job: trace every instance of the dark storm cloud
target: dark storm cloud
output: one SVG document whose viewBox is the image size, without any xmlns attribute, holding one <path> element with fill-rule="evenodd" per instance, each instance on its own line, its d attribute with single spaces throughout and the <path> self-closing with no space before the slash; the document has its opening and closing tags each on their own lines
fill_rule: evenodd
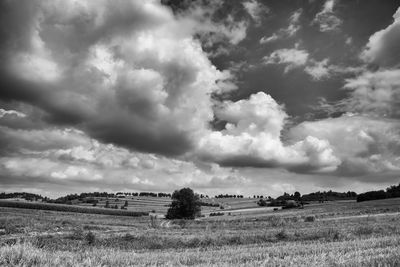
<svg viewBox="0 0 400 267">
<path fill-rule="evenodd" d="M 192 148 L 192 136 L 197 127 L 205 127 L 212 114 L 208 93 L 218 89 L 214 81 L 230 76 L 216 71 L 191 37 L 197 22 L 186 18 L 188 26 L 182 31 L 170 10 L 153 2 L 142 4 L 122 1 L 111 5 L 107 0 L 99 4 L 83 3 L 73 5 L 69 2 L 28 1 L 2 2 L 4 15 L 1 19 L 2 56 L 2 65 L 0 69 L 0 98 L 5 101 L 20 101 L 40 108 L 46 113 L 44 118 L 49 124 L 74 126 L 86 131 L 100 140 L 144 151 L 173 155 L 182 154 Z M 196 107 L 189 102 L 202 100 L 201 104 Z M 7 29 L 4 25 L 13 25 L 13 30 Z M 211 28 L 218 29 L 218 25 L 210 24 Z M 236 38 L 233 32 L 229 38 Z M 230 34 L 228 28 L 226 34 Z"/>
</svg>

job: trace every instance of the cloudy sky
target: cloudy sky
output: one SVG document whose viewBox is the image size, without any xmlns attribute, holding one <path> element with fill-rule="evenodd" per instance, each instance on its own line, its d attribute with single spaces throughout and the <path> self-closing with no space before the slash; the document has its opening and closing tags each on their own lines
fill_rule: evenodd
<svg viewBox="0 0 400 267">
<path fill-rule="evenodd" d="M 400 10 L 398 1 L 364 0 L 296 0 L 195 1 L 153 0 L 86 0 L 2 0 L 0 6 L 0 191 L 29 191 L 53 197 L 73 192 L 104 191 L 170 191 L 187 186 L 205 194 L 228 193 L 249 195 L 258 194 L 277 196 L 284 192 L 329 190 L 362 192 L 400 182 Z"/>
</svg>

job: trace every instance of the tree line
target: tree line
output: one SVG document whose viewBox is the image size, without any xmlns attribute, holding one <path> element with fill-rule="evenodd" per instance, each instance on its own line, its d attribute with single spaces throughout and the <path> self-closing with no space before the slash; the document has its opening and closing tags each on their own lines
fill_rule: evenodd
<svg viewBox="0 0 400 267">
<path fill-rule="evenodd" d="M 358 195 L 357 198 L 357 202 L 367 201 L 372 200 L 376 200 L 389 198 L 393 198 L 400 197 L 400 182 L 398 186 L 394 185 L 387 188 L 386 191 L 382 190 L 374 191 L 369 191 Z"/>
</svg>

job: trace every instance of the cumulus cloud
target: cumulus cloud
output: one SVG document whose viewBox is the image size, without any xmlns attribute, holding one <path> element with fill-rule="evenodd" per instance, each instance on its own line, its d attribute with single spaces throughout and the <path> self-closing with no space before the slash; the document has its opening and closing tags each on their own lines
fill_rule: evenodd
<svg viewBox="0 0 400 267">
<path fill-rule="evenodd" d="M 221 12 L 224 8 L 224 4 L 223 0 L 217 0 L 211 2 L 205 3 L 198 0 L 187 4 L 190 5 L 180 12 L 179 16 L 182 20 L 182 24 L 186 25 L 193 29 L 193 32 L 200 37 L 200 41 L 205 48 L 213 47 L 217 45 L 219 49 L 228 51 L 229 49 L 225 43 L 227 42 L 231 45 L 236 45 L 242 41 L 246 37 L 248 24 L 247 20 L 243 19 L 236 19 L 232 13 L 225 16 L 220 16 Z M 257 16 L 261 15 L 261 11 L 252 10 L 251 16 Z M 256 3 L 262 8 L 264 5 Z"/>
<path fill-rule="evenodd" d="M 261 92 L 251 96 L 248 100 L 240 100 L 236 102 L 226 101 L 215 111 L 218 118 L 227 122 L 224 130 L 212 132 L 200 140 L 199 145 L 199 153 L 203 159 L 215 161 L 223 165 L 230 166 L 285 167 L 294 171 L 305 172 L 324 172 L 334 170 L 340 161 L 334 154 L 329 142 L 310 136 L 290 146 L 285 146 L 281 140 L 281 135 L 287 116 L 282 106 L 278 104 L 267 94 Z"/>
<path fill-rule="evenodd" d="M 292 49 L 280 49 L 273 52 L 268 56 L 265 56 L 263 59 L 265 64 L 283 64 L 287 65 L 285 68 L 285 72 L 288 72 L 293 69 L 298 67 L 303 66 L 307 63 L 309 55 L 309 53 L 305 50 L 301 50 L 294 48 Z"/>
<path fill-rule="evenodd" d="M 338 118 L 332 118 L 311 122 L 304 122 L 290 129 L 290 137 L 294 140 L 299 140 L 310 135 L 323 140 L 328 140 L 334 152 L 342 161 L 336 172 L 339 175 L 352 176 L 358 176 L 373 173 L 383 173 L 387 172 L 400 171 L 400 148 L 399 135 L 400 123 L 396 120 L 373 118 L 367 116 L 353 115 L 345 115 Z"/>
<path fill-rule="evenodd" d="M 211 188 L 216 190 L 223 189 L 228 182 L 238 176 L 229 168 L 221 168 L 213 163 L 211 168 L 199 167 L 196 163 L 183 160 L 169 158 L 159 155 L 136 152 L 110 144 L 105 144 L 89 137 L 84 132 L 72 129 L 57 129 L 25 130 L 0 127 L 2 141 L 8 148 L 1 147 L 2 154 L 0 158 L 0 183 L 7 188 L 20 184 L 37 188 L 53 189 L 60 187 L 61 193 L 71 190 L 75 192 L 84 186 L 93 190 L 119 191 L 124 190 L 141 190 L 168 191 L 173 188 L 191 185 L 196 185 L 203 190 Z M 243 177 L 239 179 L 247 180 Z"/>
<path fill-rule="evenodd" d="M 210 63 L 199 42 L 191 37 L 200 30 L 207 31 L 219 26 L 215 24 L 205 25 L 201 24 L 193 17 L 184 17 L 177 19 L 167 7 L 163 7 L 156 1 L 137 2 L 133 1 L 121 1 L 117 3 L 108 1 L 75 3 L 71 1 L 29 1 L 29 8 L 22 8 L 19 1 L 3 3 L 7 14 L 1 18 L 2 25 L 14 23 L 16 31 L 3 31 L 2 58 L 1 79 L 5 89 L 0 93 L 2 98 L 25 102 L 43 109 L 48 115 L 48 120 L 60 124 L 69 124 L 79 128 L 97 139 L 138 150 L 168 154 L 183 154 L 191 148 L 196 137 L 212 118 L 212 105 L 209 95 L 222 89 L 229 73 L 219 71 Z M 225 27 L 214 29 L 236 44 L 244 37 L 234 29 Z"/>
<path fill-rule="evenodd" d="M 72 161 L 81 161 L 91 164 L 97 163 L 107 169 L 122 165 L 118 149 L 99 149 L 95 144 L 89 147 L 79 136 L 88 134 L 94 140 L 133 150 L 166 155 L 201 154 L 225 164 L 243 158 L 243 165 L 254 165 L 253 159 L 266 166 L 292 166 L 304 165 L 306 169 L 321 170 L 328 165 L 336 165 L 337 161 L 333 155 L 330 162 L 313 154 L 331 154 L 329 144 L 322 140 L 309 138 L 288 149 L 281 143 L 280 136 L 287 114 L 269 95 L 261 93 L 251 96 L 249 100 L 219 103 L 212 100 L 210 95 L 233 87 L 224 81 L 230 79 L 229 72 L 216 70 L 193 35 L 203 31 L 221 33 L 234 44 L 244 38 L 233 34 L 233 22 L 222 26 L 207 19 L 201 23 L 200 15 L 207 13 L 210 18 L 217 8 L 201 9 L 196 5 L 177 17 L 166 7 L 160 5 L 157 1 L 139 2 L 122 1 L 117 4 L 105 0 L 100 3 L 84 2 L 77 4 L 70 2 L 31 1 L 29 17 L 16 22 L 21 32 L 7 36 L 8 41 L 1 52 L 4 58 L 2 76 L 9 85 L 7 90 L 1 92 L 2 97 L 24 102 L 45 110 L 49 124 L 61 125 L 66 124 L 79 130 L 45 129 L 16 131 L 4 126 L 1 133 L 21 153 L 25 150 L 46 153 L 48 157 Z M 273 53 L 269 60 L 294 66 L 304 65 L 309 54 L 304 50 L 287 49 Z M 54 177 L 82 176 L 91 173 L 77 167 L 52 172 Z M 5 5 L 10 11 L 10 16 L 1 17 L 4 23 L 12 20 L 15 15 L 22 16 L 26 9 L 20 9 L 17 2 L 10 2 Z M 223 132 L 210 130 L 209 123 L 214 117 L 229 122 Z M 147 160 L 129 159 L 127 163 L 153 170 L 159 165 Z M 51 148 L 47 140 L 54 140 L 58 147 Z M 292 23 L 298 22 L 299 14 L 291 16 Z M 3 142 L 4 149 L 13 147 Z M 41 139 L 38 135 L 47 136 Z"/>
<path fill-rule="evenodd" d="M 314 61 L 312 65 L 308 66 L 304 69 L 306 73 L 307 73 L 315 80 L 319 80 L 325 77 L 329 77 L 330 73 L 330 70 L 328 64 L 329 60 L 328 59 L 324 59 L 324 60 L 318 62 Z"/>
<path fill-rule="evenodd" d="M 400 7 L 397 11 L 393 16 L 393 23 L 384 29 L 379 31 L 375 33 L 370 37 L 365 49 L 364 50 L 361 55 L 362 59 L 368 62 L 376 64 L 383 67 L 399 67 L 400 61 L 400 50 L 399 46 L 400 40 Z"/>
<path fill-rule="evenodd" d="M 400 61 L 398 50 L 397 40 L 399 36 L 399 13 L 399 8 L 394 15 L 394 22 L 386 28 L 373 34 L 370 38 L 365 48 L 361 54 L 362 59 L 367 63 L 377 64 L 380 67 L 373 70 L 362 67 L 353 70 L 358 74 L 355 76 L 345 80 L 344 88 L 348 93 L 348 97 L 332 104 L 328 103 L 323 103 L 326 109 L 336 112 L 350 112 L 363 114 L 374 117 L 399 118 L 400 102 L 400 84 L 399 80 L 400 72 L 398 68 Z"/>
<path fill-rule="evenodd" d="M 325 32 L 338 30 L 342 23 L 342 20 L 337 17 L 334 12 L 334 7 L 336 3 L 336 0 L 327 0 L 324 4 L 323 9 L 318 13 L 316 15 L 313 21 L 312 20 L 312 24 L 316 24 L 318 25 L 321 32 Z"/>
<path fill-rule="evenodd" d="M 299 20 L 301 15 L 303 11 L 302 9 L 297 9 L 299 10 L 294 11 L 289 18 L 289 23 L 288 27 L 279 29 L 279 30 L 268 37 L 267 36 L 263 36 L 259 41 L 260 44 L 264 44 L 273 42 L 280 39 L 287 38 L 294 36 L 301 27 L 299 24 Z"/>
<path fill-rule="evenodd" d="M 243 6 L 246 11 L 247 11 L 254 21 L 257 26 L 260 26 L 262 21 L 262 16 L 269 13 L 269 8 L 256 0 L 249 0 L 251 1 L 247 1 L 243 2 Z"/>
<path fill-rule="evenodd" d="M 303 49 L 298 49 L 298 43 L 295 48 L 287 49 L 280 49 L 276 50 L 269 55 L 263 57 L 264 64 L 268 65 L 273 64 L 279 64 L 286 65 L 284 72 L 287 73 L 292 70 L 298 68 L 302 68 L 312 79 L 317 81 L 324 79 L 329 78 L 334 75 L 339 74 L 359 73 L 365 70 L 363 67 L 341 66 L 339 65 L 329 64 L 329 60 L 330 59 L 326 58 L 320 61 L 315 59 L 310 56 L 309 52 Z"/>
<path fill-rule="evenodd" d="M 377 116 L 400 118 L 400 70 L 396 69 L 390 70 L 379 70 L 375 72 L 367 71 L 354 78 L 346 80 L 345 88 L 350 91 L 351 96 L 340 103 L 342 107 L 348 111 Z"/>
</svg>

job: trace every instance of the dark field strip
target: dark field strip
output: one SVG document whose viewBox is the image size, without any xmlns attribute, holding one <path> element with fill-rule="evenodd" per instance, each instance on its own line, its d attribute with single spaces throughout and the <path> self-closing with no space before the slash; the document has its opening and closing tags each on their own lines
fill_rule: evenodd
<svg viewBox="0 0 400 267">
<path fill-rule="evenodd" d="M 80 206 L 65 205 L 61 204 L 37 203 L 22 202 L 4 201 L 0 201 L 0 207 L 22 208 L 26 209 L 47 210 L 66 212 L 86 213 L 93 214 L 115 215 L 118 216 L 129 216 L 134 217 L 145 216 L 149 214 L 146 212 L 133 211 L 117 210 L 110 209 L 92 208 Z"/>
</svg>

